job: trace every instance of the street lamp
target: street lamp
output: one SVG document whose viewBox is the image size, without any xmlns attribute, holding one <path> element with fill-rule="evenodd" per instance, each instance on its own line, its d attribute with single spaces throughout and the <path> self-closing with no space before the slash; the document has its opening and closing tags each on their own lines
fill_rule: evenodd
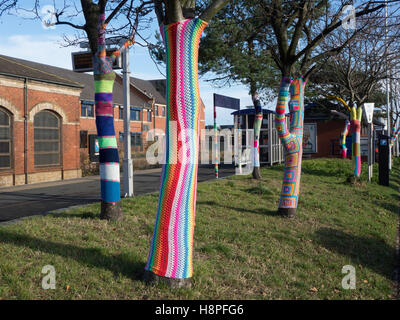
<svg viewBox="0 0 400 320">
<path fill-rule="evenodd" d="M 386 74 L 386 101 L 387 121 L 387 135 L 389 136 L 391 132 L 390 110 L 390 105 L 389 88 L 389 84 L 388 63 L 388 39 L 387 20 L 388 13 L 387 4 L 387 0 L 385 0 L 385 54 Z M 389 169 L 390 171 L 392 167 L 391 154 L 391 149 L 389 148 L 388 159 L 388 163 Z"/>
<path fill-rule="evenodd" d="M 124 105 L 124 148 L 123 171 L 123 175 L 124 197 L 131 197 L 134 195 L 133 182 L 133 164 L 131 156 L 131 145 L 130 122 L 130 81 L 129 58 L 129 46 L 122 51 L 123 69 L 122 73 L 123 75 L 123 83 Z"/>
</svg>

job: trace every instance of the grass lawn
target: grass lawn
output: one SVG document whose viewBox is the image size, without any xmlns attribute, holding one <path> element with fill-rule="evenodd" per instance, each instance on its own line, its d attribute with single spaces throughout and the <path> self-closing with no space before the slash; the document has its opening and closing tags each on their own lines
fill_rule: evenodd
<svg viewBox="0 0 400 320">
<path fill-rule="evenodd" d="M 0 226 L 0 299 L 393 299 L 394 289 L 393 274 L 396 262 L 395 240 L 397 235 L 400 162 L 396 158 L 389 188 L 377 185 L 377 168 L 375 167 L 375 181 L 361 186 L 352 186 L 345 183 L 346 178 L 352 171 L 351 161 L 335 159 L 304 160 L 298 214 L 297 219 L 289 220 L 276 215 L 284 167 L 263 168 L 261 181 L 254 181 L 248 176 L 239 176 L 199 184 L 195 236 L 194 271 L 194 286 L 190 289 L 171 289 L 164 286 L 147 286 L 141 280 L 147 256 L 155 218 L 158 195 L 154 194 L 123 200 L 122 204 L 126 215 L 123 222 L 109 223 L 98 218 L 99 203 L 52 215 L 27 219 L 14 224 Z M 42 268 L 46 265 L 53 265 L 56 271 L 56 290 L 42 290 Z M 344 275 L 341 271 L 344 265 L 352 265 L 356 271 L 356 290 L 344 290 L 341 285 Z M 364 164 L 362 176 L 365 180 L 366 168 Z"/>
</svg>

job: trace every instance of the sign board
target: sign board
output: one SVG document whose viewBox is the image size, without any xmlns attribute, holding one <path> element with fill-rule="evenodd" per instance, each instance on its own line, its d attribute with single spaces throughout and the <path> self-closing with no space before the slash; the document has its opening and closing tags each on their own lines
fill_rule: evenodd
<svg viewBox="0 0 400 320">
<path fill-rule="evenodd" d="M 315 123 L 304 123 L 303 136 L 303 153 L 307 154 L 313 153 L 317 153 L 317 124 Z"/>
<path fill-rule="evenodd" d="M 367 123 L 372 123 L 374 107 L 374 103 L 364 103 L 363 105 L 366 119 L 367 121 Z"/>
<path fill-rule="evenodd" d="M 89 135 L 89 157 L 91 162 L 99 162 L 99 152 L 100 150 L 97 135 Z"/>
<path fill-rule="evenodd" d="M 240 99 L 238 99 L 230 97 L 217 94 L 214 93 L 214 106 L 216 107 L 220 107 L 237 110 L 240 110 Z"/>
<path fill-rule="evenodd" d="M 72 58 L 72 61 L 73 71 L 78 72 L 89 72 L 93 71 L 92 53 L 89 51 L 85 51 L 83 52 L 74 52 L 71 54 Z M 113 69 L 122 69 L 122 60 L 120 55 L 114 62 L 113 67 Z M 115 50 L 116 49 L 111 49 L 106 51 L 108 57 L 110 57 Z"/>
</svg>

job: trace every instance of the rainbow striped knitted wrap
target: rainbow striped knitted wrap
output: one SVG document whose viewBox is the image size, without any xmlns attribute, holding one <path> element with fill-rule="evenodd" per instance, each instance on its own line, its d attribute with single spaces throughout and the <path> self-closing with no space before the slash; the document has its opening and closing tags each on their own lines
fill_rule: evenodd
<svg viewBox="0 0 400 320">
<path fill-rule="evenodd" d="M 277 101 L 275 122 L 278 135 L 285 148 L 285 168 L 281 194 L 279 208 L 297 208 L 298 198 L 300 183 L 302 155 L 303 126 L 304 110 L 304 93 L 305 83 L 302 79 L 292 80 L 288 78 L 283 78 L 281 83 L 279 96 Z M 290 118 L 290 130 L 288 130 L 285 112 L 289 99 L 289 90 L 290 92 L 290 100 L 289 104 Z"/>
<path fill-rule="evenodd" d="M 207 23 L 199 19 L 188 19 L 170 25 L 160 26 L 166 48 L 167 58 L 167 100 L 166 153 L 162 173 L 158 207 L 153 236 L 147 263 L 145 269 L 161 276 L 172 278 L 192 278 L 193 235 L 194 231 L 196 199 L 198 157 L 199 147 L 200 101 L 198 78 L 198 48 L 201 35 Z"/>
<path fill-rule="evenodd" d="M 96 123 L 99 146 L 100 150 L 99 155 L 101 186 L 101 198 L 104 202 L 113 203 L 120 201 L 120 182 L 119 161 L 118 150 L 114 127 L 113 106 L 113 88 L 115 77 L 112 66 L 113 62 L 110 58 L 106 56 L 105 43 L 105 24 L 104 26 L 105 15 L 100 15 L 99 30 L 98 50 L 93 59 L 94 70 L 95 96 L 95 103 Z"/>
</svg>

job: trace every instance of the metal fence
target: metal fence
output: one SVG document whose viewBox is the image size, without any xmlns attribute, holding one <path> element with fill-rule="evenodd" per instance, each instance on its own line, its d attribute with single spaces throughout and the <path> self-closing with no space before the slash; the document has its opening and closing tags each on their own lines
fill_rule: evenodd
<svg viewBox="0 0 400 320">
<path fill-rule="evenodd" d="M 284 148 L 278 136 L 278 133 L 275 126 L 275 113 L 264 109 L 263 118 L 260 135 L 260 165 L 272 165 L 284 162 Z M 235 162 L 238 162 L 238 155 L 237 157 L 238 150 L 242 150 L 242 155 L 244 150 L 252 149 L 253 139 L 250 139 L 251 134 L 248 134 L 253 131 L 254 119 L 254 110 L 242 110 L 245 112 L 234 114 L 234 129 L 239 129 L 239 116 L 241 117 L 240 122 L 240 128 L 242 131 L 242 138 L 243 139 L 239 139 L 239 135 L 236 135 L 234 139 L 234 145 L 239 147 L 235 149 Z M 242 140 L 241 145 L 238 143 Z M 242 161 L 241 164 L 245 164 Z"/>
</svg>

